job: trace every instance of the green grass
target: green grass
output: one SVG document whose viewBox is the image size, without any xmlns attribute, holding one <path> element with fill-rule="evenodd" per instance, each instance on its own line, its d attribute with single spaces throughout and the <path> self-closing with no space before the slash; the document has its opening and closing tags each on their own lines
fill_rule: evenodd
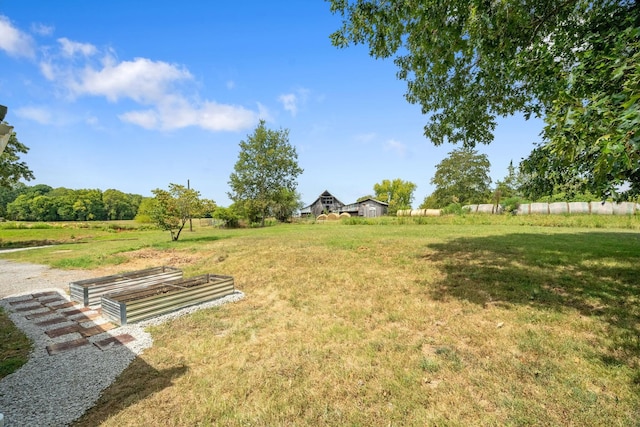
<svg viewBox="0 0 640 427">
<path fill-rule="evenodd" d="M 0 308 L 0 379 L 14 372 L 27 362 L 29 354 L 31 350 L 31 343 L 24 333 L 17 329 L 2 308 Z"/>
<path fill-rule="evenodd" d="M 95 269 L 95 273 L 156 265 L 160 262 L 183 267 L 188 275 L 210 272 L 234 275 L 237 288 L 247 294 L 242 301 L 197 313 L 151 329 L 155 345 L 138 358 L 104 394 L 98 404 L 76 425 L 507 425 L 634 425 L 640 417 L 640 306 L 639 302 L 640 224 L 637 218 L 462 216 L 414 220 L 394 218 L 371 221 L 293 224 L 257 229 L 226 230 L 199 228 L 173 243 L 165 233 L 141 230 L 122 232 L 136 240 L 115 240 L 100 236 L 86 243 L 0 255 L 24 261 L 55 263 L 68 259 L 76 267 Z"/>
</svg>

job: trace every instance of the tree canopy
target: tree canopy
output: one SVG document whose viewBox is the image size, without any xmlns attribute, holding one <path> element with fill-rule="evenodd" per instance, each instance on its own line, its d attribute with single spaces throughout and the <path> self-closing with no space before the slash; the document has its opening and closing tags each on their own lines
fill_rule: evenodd
<svg viewBox="0 0 640 427">
<path fill-rule="evenodd" d="M 513 164 L 511 160 L 507 169 L 507 175 L 501 180 L 497 180 L 495 188 L 498 199 L 503 198 L 507 198 L 516 197 L 521 195 L 522 177 L 520 173 Z"/>
<path fill-rule="evenodd" d="M 177 241 L 184 227 L 189 220 L 194 217 L 200 217 L 206 214 L 212 214 L 215 209 L 215 201 L 207 199 L 201 199 L 199 192 L 181 185 L 171 183 L 168 190 L 159 189 L 151 190 L 155 197 L 155 202 L 151 208 L 150 214 L 151 218 L 161 229 L 170 231 L 172 241 Z"/>
<path fill-rule="evenodd" d="M 374 190 L 376 199 L 388 203 L 388 215 L 395 215 L 398 210 L 405 209 L 411 209 L 411 204 L 413 200 L 413 194 L 417 186 L 413 183 L 409 181 L 405 181 L 398 179 L 390 180 L 386 179 L 379 183 L 375 184 L 373 188 Z"/>
<path fill-rule="evenodd" d="M 298 166 L 296 149 L 289 142 L 289 130 L 272 130 L 267 128 L 262 119 L 253 133 L 247 136 L 246 141 L 241 141 L 239 154 L 229 181 L 231 189 L 228 195 L 237 207 L 242 209 L 247 217 L 259 220 L 263 226 L 268 215 L 272 214 L 281 216 L 283 212 L 282 208 L 288 206 L 297 206 L 299 198 L 296 193 L 297 183 L 296 179 L 304 170 Z"/>
<path fill-rule="evenodd" d="M 425 198 L 421 208 L 443 208 L 452 203 L 468 204 L 475 203 L 484 203 L 489 200 L 491 194 L 490 162 L 485 154 L 481 154 L 470 148 L 461 148 L 452 151 L 436 167 L 435 176 L 429 181 L 437 187 L 432 194 Z"/>
<path fill-rule="evenodd" d="M 54 188 L 44 184 L 40 184 L 29 187 L 21 183 L 16 183 L 11 188 L 0 191 L 0 215 L 14 220 L 25 221 L 80 221 L 103 220 L 124 220 L 133 219 L 143 196 L 132 194 L 127 194 L 117 190 L 109 189 L 103 192 L 98 189 L 86 189 L 74 190 L 62 187 Z"/>
<path fill-rule="evenodd" d="M 25 154 L 29 151 L 29 148 L 23 144 L 19 142 L 15 132 L 12 132 L 6 147 L 2 153 L 0 153 L 0 187 L 10 187 L 21 179 L 27 180 L 28 181 L 34 178 L 33 172 L 28 167 L 25 162 L 20 162 L 20 153 Z"/>
<path fill-rule="evenodd" d="M 370 54 L 377 58 L 394 57 L 399 77 L 407 82 L 406 100 L 421 105 L 423 114 L 431 114 L 424 129 L 426 137 L 437 145 L 447 141 L 471 146 L 492 141 L 497 118 L 521 112 L 528 118 L 532 115 L 544 117 L 546 125 L 540 150 L 554 158 L 550 163 L 539 161 L 533 167 L 543 176 L 550 168 L 552 173 L 571 174 L 582 177 L 590 188 L 605 196 L 615 193 L 622 182 L 630 183 L 630 193 L 640 194 L 640 135 L 636 130 L 640 122 L 638 103 L 640 96 L 640 5 L 632 0 L 514 0 L 492 1 L 470 0 L 330 0 L 332 12 L 342 15 L 343 26 L 331 35 L 333 45 L 345 47 L 352 43 L 368 45 Z"/>
</svg>

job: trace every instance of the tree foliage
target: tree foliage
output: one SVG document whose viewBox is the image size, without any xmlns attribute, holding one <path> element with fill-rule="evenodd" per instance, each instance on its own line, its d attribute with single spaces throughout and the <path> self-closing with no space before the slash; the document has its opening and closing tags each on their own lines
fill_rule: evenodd
<svg viewBox="0 0 640 427">
<path fill-rule="evenodd" d="M 484 203 L 490 199 L 491 194 L 490 162 L 485 154 L 481 154 L 470 148 L 461 148 L 453 151 L 437 165 L 435 174 L 430 182 L 436 186 L 434 192 L 426 198 L 420 208 L 443 208 L 452 203 L 466 204 L 477 203 Z"/>
<path fill-rule="evenodd" d="M 151 217 L 153 210 L 155 209 L 156 199 L 155 197 L 143 197 L 140 202 L 135 218 L 136 221 L 142 223 L 153 223 L 153 219 Z"/>
<path fill-rule="evenodd" d="M 200 198 L 200 193 L 194 189 L 190 189 L 182 185 L 170 183 L 168 190 L 159 189 L 151 190 L 155 197 L 155 202 L 152 206 L 150 214 L 153 221 L 162 229 L 170 232 L 172 241 L 177 241 L 184 227 L 189 220 L 194 217 L 198 218 L 208 214 L 212 214 L 215 209 L 215 202 L 212 200 Z"/>
<path fill-rule="evenodd" d="M 513 161 L 510 161 L 509 165 L 507 169 L 507 175 L 501 180 L 497 180 L 495 190 L 498 198 L 508 198 L 521 196 L 522 177 L 518 169 L 513 165 Z"/>
<path fill-rule="evenodd" d="M 414 183 L 397 178 L 393 180 L 388 180 L 386 179 L 381 182 L 374 185 L 373 189 L 375 193 L 375 199 L 388 203 L 388 215 L 395 215 L 398 210 L 407 209 L 411 209 L 411 205 L 414 197 L 413 193 L 417 187 Z"/>
<path fill-rule="evenodd" d="M 546 124 L 540 149 L 544 156 L 533 153 L 536 161 L 552 155 L 552 162 L 537 161 L 532 167 L 542 176 L 571 174 L 585 179 L 586 185 L 603 195 L 615 193 L 620 183 L 630 183 L 630 194 L 640 194 L 640 136 L 637 131 L 640 120 L 638 101 L 640 97 L 640 4 L 631 0 L 505 0 L 501 1 L 461 0 L 330 0 L 332 12 L 342 15 L 344 25 L 331 36 L 334 46 L 345 47 L 351 43 L 368 45 L 371 55 L 377 58 L 395 57 L 399 78 L 407 81 L 406 100 L 421 105 L 424 114 L 430 114 L 424 135 L 437 145 L 446 141 L 471 146 L 492 141 L 497 117 L 522 112 L 527 118 L 533 115 L 545 118 Z"/>
<path fill-rule="evenodd" d="M 231 228 L 235 228 L 239 226 L 239 216 L 236 211 L 233 205 L 229 207 L 217 207 L 213 213 L 213 218 L 217 219 L 223 222 L 224 227 Z"/>
<path fill-rule="evenodd" d="M 240 142 L 240 151 L 229 181 L 231 190 L 228 194 L 236 206 L 245 212 L 245 216 L 253 222 L 259 220 L 264 227 L 265 218 L 270 214 L 275 214 L 283 205 L 283 201 L 296 195 L 297 182 L 296 178 L 304 171 L 298 166 L 296 149 L 289 142 L 289 130 L 272 130 L 267 128 L 263 119 L 253 133 L 247 136 L 247 139 Z"/>
<path fill-rule="evenodd" d="M 27 180 L 28 181 L 34 179 L 33 173 L 28 167 L 24 161 L 20 162 L 20 154 L 26 154 L 30 148 L 19 142 L 15 132 L 12 132 L 9 138 L 9 140 L 5 149 L 0 155 L 0 187 L 10 187 L 15 184 L 21 179 Z"/>
<path fill-rule="evenodd" d="M 117 219 L 124 220 L 133 219 L 136 214 L 142 196 L 133 194 L 127 194 L 116 190 L 110 189 L 103 192 L 98 189 L 86 189 L 74 190 L 61 187 L 55 189 L 47 185 L 41 184 L 29 187 L 23 184 L 13 186 L 14 190 L 6 193 L 5 205 L 2 210 L 7 218 L 20 221 L 84 221 Z"/>
<path fill-rule="evenodd" d="M 276 219 L 281 222 L 290 221 L 294 214 L 296 212 L 301 209 L 304 205 L 301 200 L 301 196 L 297 191 L 293 191 L 285 187 L 282 187 L 274 200 L 271 208 L 271 212 Z"/>
</svg>

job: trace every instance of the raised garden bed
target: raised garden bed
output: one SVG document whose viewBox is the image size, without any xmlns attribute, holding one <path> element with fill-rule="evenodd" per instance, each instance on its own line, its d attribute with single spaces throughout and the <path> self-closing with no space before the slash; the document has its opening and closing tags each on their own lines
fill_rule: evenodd
<svg viewBox="0 0 640 427">
<path fill-rule="evenodd" d="M 200 276 L 164 283 L 159 283 L 137 288 L 104 295 L 101 300 L 103 317 L 116 324 L 123 325 L 147 319 L 178 310 L 182 308 L 214 300 L 232 294 L 234 290 L 234 280 L 232 276 L 227 276 L 211 274 L 206 274 Z"/>
<path fill-rule="evenodd" d="M 183 275 L 182 271 L 173 267 L 163 266 L 125 273 L 89 279 L 69 283 L 70 297 L 73 301 L 81 302 L 86 306 L 99 306 L 103 295 L 121 290 L 182 279 Z"/>
</svg>

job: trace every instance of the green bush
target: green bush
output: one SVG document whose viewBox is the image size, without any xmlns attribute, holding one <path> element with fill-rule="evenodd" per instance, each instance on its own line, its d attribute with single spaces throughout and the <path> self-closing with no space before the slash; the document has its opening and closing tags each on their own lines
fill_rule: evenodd
<svg viewBox="0 0 640 427">
<path fill-rule="evenodd" d="M 148 224 L 153 223 L 153 221 L 150 215 L 148 214 L 139 214 L 135 216 L 134 220 L 139 223 Z"/>
<path fill-rule="evenodd" d="M 442 209 L 442 214 L 445 215 L 449 215 L 451 214 L 456 215 L 460 215 L 464 213 L 464 210 L 462 209 L 462 205 L 458 203 L 452 203 Z"/>
<path fill-rule="evenodd" d="M 235 228 L 239 227 L 239 222 L 240 218 L 238 214 L 236 213 L 234 209 L 230 208 L 221 207 L 217 207 L 212 216 L 216 219 L 221 220 L 224 224 L 225 227 L 230 228 Z"/>
<path fill-rule="evenodd" d="M 521 203 L 525 203 L 527 202 L 518 197 L 513 197 L 505 199 L 504 199 L 501 204 L 503 208 L 503 212 L 507 214 L 515 214 L 519 207 Z"/>
</svg>

